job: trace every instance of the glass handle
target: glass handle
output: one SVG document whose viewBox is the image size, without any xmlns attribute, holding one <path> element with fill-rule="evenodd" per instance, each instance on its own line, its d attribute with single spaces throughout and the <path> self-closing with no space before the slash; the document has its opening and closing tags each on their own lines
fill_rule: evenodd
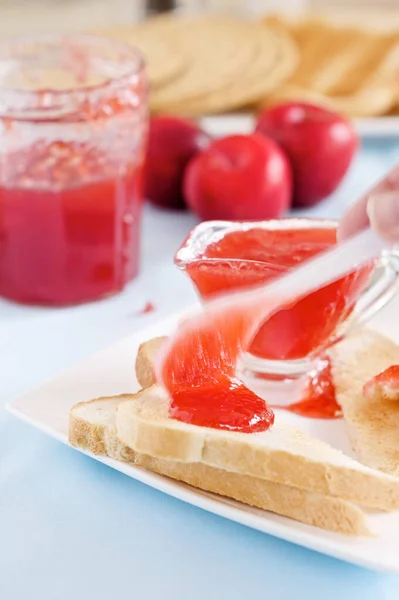
<svg viewBox="0 0 399 600">
<path fill-rule="evenodd" d="M 356 328 L 362 325 L 368 321 L 388 302 L 392 299 L 399 289 L 399 253 L 395 251 L 385 251 L 382 255 L 377 264 L 377 268 L 383 269 L 383 273 L 376 282 L 372 283 L 366 291 L 361 296 L 358 300 L 354 311 L 352 315 L 348 320 L 344 331 L 341 335 L 346 335 Z"/>
</svg>

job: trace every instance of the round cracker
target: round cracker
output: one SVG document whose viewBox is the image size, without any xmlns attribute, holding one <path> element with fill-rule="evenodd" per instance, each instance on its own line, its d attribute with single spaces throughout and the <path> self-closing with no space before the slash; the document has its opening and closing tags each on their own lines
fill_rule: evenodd
<svg viewBox="0 0 399 600">
<path fill-rule="evenodd" d="M 243 20 L 226 17 L 205 17 L 197 18 L 181 17 L 169 21 L 165 20 L 157 24 L 166 40 L 171 36 L 182 54 L 188 57 L 190 64 L 189 68 L 176 80 L 152 92 L 150 100 L 151 109 L 157 112 L 168 111 L 173 105 L 191 101 L 198 97 L 222 88 L 233 81 L 242 77 L 256 56 L 257 48 L 257 41 L 251 34 L 247 23 Z"/>
<path fill-rule="evenodd" d="M 285 33 L 272 30 L 254 23 L 251 27 L 251 35 L 257 40 L 258 48 L 256 56 L 247 70 L 243 75 L 224 87 L 211 93 L 181 104 L 176 104 L 173 110 L 187 116 L 196 116 L 234 110 L 256 103 L 266 95 L 278 88 L 294 71 L 299 59 L 298 51 L 292 39 Z"/>
<path fill-rule="evenodd" d="M 93 32 L 94 34 L 99 35 L 123 42 L 136 47 L 140 50 L 146 61 L 148 77 L 152 86 L 156 88 L 174 80 L 181 75 L 188 66 L 188 60 L 178 50 L 174 44 L 172 39 L 165 39 L 159 36 L 157 32 L 150 26 L 147 27 L 145 22 L 143 25 L 135 26 L 116 27 L 111 29 L 102 30 Z"/>
</svg>

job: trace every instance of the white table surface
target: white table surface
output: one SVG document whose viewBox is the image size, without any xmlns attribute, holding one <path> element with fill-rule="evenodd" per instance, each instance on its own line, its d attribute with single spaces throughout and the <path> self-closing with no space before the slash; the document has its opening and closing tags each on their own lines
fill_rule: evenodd
<svg viewBox="0 0 399 600">
<path fill-rule="evenodd" d="M 399 577 L 374 573 L 339 562 L 232 523 L 187 505 L 130 479 L 52 440 L 16 420 L 1 409 L 11 399 L 151 321 L 190 304 L 195 298 L 190 282 L 172 265 L 173 253 L 196 220 L 189 214 L 164 212 L 147 207 L 144 216 L 142 263 L 141 276 L 118 296 L 101 302 L 62 310 L 22 307 L 0 299 L 0 600 L 82 600 L 120 598 L 191 600 L 225 598 L 230 600 L 266 598 L 270 600 L 301 599 L 348 600 L 358 596 L 365 600 L 396 600 L 399 596 Z M 368 141 L 344 184 L 335 196 L 312 211 L 311 215 L 339 217 L 346 205 L 399 159 L 399 141 Z M 156 311 L 144 315 L 138 314 L 148 300 L 155 305 Z"/>
</svg>

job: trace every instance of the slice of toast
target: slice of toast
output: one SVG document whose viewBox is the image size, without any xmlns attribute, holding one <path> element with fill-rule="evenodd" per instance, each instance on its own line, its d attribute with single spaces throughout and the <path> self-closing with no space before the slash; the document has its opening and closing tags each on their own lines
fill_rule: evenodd
<svg viewBox="0 0 399 600">
<path fill-rule="evenodd" d="M 349 338 L 330 351 L 332 362 L 332 370 L 338 402 L 341 406 L 352 446 L 359 460 L 366 465 L 399 477 L 399 403 L 382 397 L 378 394 L 365 397 L 361 391 L 368 380 L 383 371 L 390 366 L 399 364 L 399 346 L 385 337 L 371 330 L 363 330 L 362 332 Z"/>
<path fill-rule="evenodd" d="M 170 400 L 163 390 L 155 385 L 140 393 L 135 401 L 124 403 L 117 408 L 116 422 L 118 437 L 128 446 L 136 451 L 156 457 L 183 462 L 201 462 L 210 466 L 338 497 L 369 507 L 385 510 L 399 509 L 399 480 L 381 473 L 361 464 L 323 442 L 308 436 L 300 430 L 277 421 L 271 430 L 258 434 L 244 434 L 194 426 L 169 418 Z M 159 338 L 156 343 L 152 340 L 140 347 L 136 365 L 138 381 L 144 386 L 151 384 L 154 380 L 153 368 L 155 355 L 165 338 Z M 374 349 L 377 353 L 381 336 L 376 336 Z"/>
<path fill-rule="evenodd" d="M 84 403 L 79 403 L 72 408 L 70 418 L 69 440 L 72 445 L 92 452 L 98 455 L 107 455 L 115 459 L 131 463 L 146 469 L 183 482 L 200 489 L 233 499 L 251 506 L 266 510 L 312 525 L 328 530 L 351 535 L 370 535 L 367 517 L 360 507 L 344 500 L 268 481 L 213 468 L 201 463 L 181 463 L 155 458 L 134 452 L 128 447 L 123 445 L 117 437 L 115 430 L 115 408 L 127 400 L 134 401 L 134 395 L 122 395 L 117 397 L 100 398 Z"/>
</svg>

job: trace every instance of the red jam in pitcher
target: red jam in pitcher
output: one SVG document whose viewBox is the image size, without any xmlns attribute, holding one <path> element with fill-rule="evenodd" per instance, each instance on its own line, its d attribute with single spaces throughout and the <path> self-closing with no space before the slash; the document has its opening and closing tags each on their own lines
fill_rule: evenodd
<svg viewBox="0 0 399 600">
<path fill-rule="evenodd" d="M 217 235 L 192 258 L 187 258 L 187 243 L 195 245 L 195 240 L 190 237 L 176 256 L 176 263 L 187 272 L 203 299 L 231 290 L 235 290 L 269 281 L 298 264 L 336 244 L 336 226 L 313 225 L 309 219 L 306 226 L 289 228 L 289 219 L 271 227 L 258 225 L 246 228 L 226 230 L 222 235 Z M 272 360 L 292 360 L 304 358 L 325 346 L 338 327 L 349 315 L 370 277 L 372 266 L 367 266 L 321 289 L 298 301 L 294 306 L 281 310 L 263 324 L 249 349 L 250 353 L 261 358 Z"/>
<path fill-rule="evenodd" d="M 18 40 L 0 48 L 0 64 L 14 59 L 6 77 L 0 79 L 2 143 L 0 152 L 0 295 L 21 302 L 54 305 L 66 305 L 96 299 L 121 290 L 137 273 L 141 206 L 141 176 L 147 129 L 147 87 L 141 59 L 133 49 L 110 40 L 78 35 L 65 37 L 43 36 L 24 41 Z"/>
</svg>

